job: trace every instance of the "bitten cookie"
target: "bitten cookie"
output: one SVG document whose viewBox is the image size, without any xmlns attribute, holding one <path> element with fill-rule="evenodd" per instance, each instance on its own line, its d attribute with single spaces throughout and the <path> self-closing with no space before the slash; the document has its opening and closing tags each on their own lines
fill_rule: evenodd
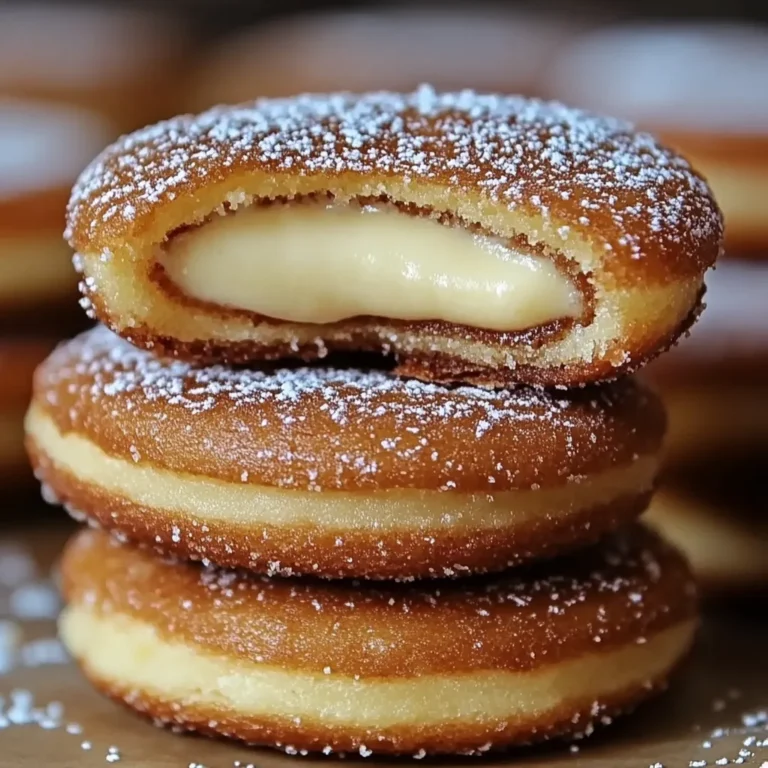
<svg viewBox="0 0 768 768">
<path fill-rule="evenodd" d="M 244 362 L 287 357 L 316 358 L 334 350 L 394 352 L 404 374 L 431 380 L 575 385 L 610 378 L 635 369 L 673 343 L 697 316 L 705 272 L 720 251 L 721 217 L 704 180 L 682 158 L 621 122 L 534 100 L 462 93 L 438 94 L 426 87 L 410 94 L 334 95 L 263 101 L 170 120 L 123 138 L 98 157 L 80 178 L 69 203 L 68 238 L 78 252 L 86 308 L 134 344 L 198 362 Z"/>
</svg>

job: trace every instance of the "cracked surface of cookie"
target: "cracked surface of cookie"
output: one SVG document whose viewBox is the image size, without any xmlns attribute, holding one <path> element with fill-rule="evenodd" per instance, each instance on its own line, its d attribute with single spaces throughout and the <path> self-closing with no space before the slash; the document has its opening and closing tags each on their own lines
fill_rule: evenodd
<svg viewBox="0 0 768 768">
<path fill-rule="evenodd" d="M 182 556 L 272 573 L 389 578 L 436 577 L 495 569 L 579 547 L 642 512 L 648 500 L 657 468 L 665 422 L 662 406 L 653 394 L 631 380 L 565 393 L 524 388 L 496 391 L 469 386 L 451 387 L 400 378 L 387 371 L 341 368 L 234 369 L 224 366 L 199 367 L 180 361 L 158 359 L 101 327 L 60 346 L 37 371 L 33 401 L 27 417 L 27 442 L 38 476 L 71 511 L 135 542 Z"/>
</svg>

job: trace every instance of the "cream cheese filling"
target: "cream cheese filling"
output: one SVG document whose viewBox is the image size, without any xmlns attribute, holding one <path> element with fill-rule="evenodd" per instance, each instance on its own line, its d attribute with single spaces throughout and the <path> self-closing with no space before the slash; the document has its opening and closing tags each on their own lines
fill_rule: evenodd
<svg viewBox="0 0 768 768">
<path fill-rule="evenodd" d="M 78 479 L 142 506 L 183 514 L 202 523 L 216 521 L 247 528 L 263 525 L 308 525 L 364 531 L 380 534 L 390 530 L 444 530 L 449 531 L 502 529 L 543 519 L 557 520 L 650 489 L 658 468 L 657 457 L 650 455 L 642 456 L 632 463 L 601 471 L 581 480 L 550 488 L 510 490 L 491 494 L 413 490 L 348 492 L 338 491 L 315 492 L 230 482 L 177 472 L 108 455 L 84 436 L 74 433 L 63 434 L 39 406 L 33 405 L 27 416 L 26 427 L 36 444 L 60 471 L 67 471 Z"/>
<path fill-rule="evenodd" d="M 283 669 L 278 666 L 218 655 L 190 644 L 164 639 L 153 625 L 121 613 L 99 615 L 81 604 L 67 607 L 60 618 L 60 633 L 67 648 L 97 678 L 125 689 L 144 692 L 167 702 L 177 701 L 190 710 L 210 708 L 256 718 L 303 718 L 327 726 L 348 726 L 380 730 L 416 722 L 423 728 L 458 721 L 490 727 L 491 720 L 532 720 L 570 704 L 578 705 L 614 695 L 664 677 L 690 646 L 696 624 L 691 620 L 681 621 L 636 643 L 608 650 L 604 649 L 528 671 L 485 670 L 404 678 L 365 678 L 363 669 L 358 679 L 340 674 Z"/>
<path fill-rule="evenodd" d="M 523 330 L 561 319 L 579 317 L 583 309 L 583 298 L 573 282 L 560 272 L 551 259 L 514 250 L 495 239 L 425 217 L 408 215 L 391 207 L 309 203 L 244 207 L 177 235 L 157 251 L 157 258 L 170 280 L 186 297 L 290 322 L 325 324 L 360 316 L 372 316 L 407 321 L 436 320 L 497 331 Z"/>
</svg>

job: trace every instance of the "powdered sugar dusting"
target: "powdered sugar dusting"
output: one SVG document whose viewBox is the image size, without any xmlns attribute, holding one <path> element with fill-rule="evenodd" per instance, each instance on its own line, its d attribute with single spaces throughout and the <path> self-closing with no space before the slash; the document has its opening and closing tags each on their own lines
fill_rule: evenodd
<svg viewBox="0 0 768 768">
<path fill-rule="evenodd" d="M 98 157 L 84 172 L 73 191 L 69 209 L 67 236 L 82 250 L 97 232 L 126 236 L 136 220 L 156 207 L 248 168 L 311 176 L 385 174 L 406 183 L 432 181 L 472 192 L 511 209 L 521 206 L 544 220 L 587 230 L 598 221 L 611 230 L 617 249 L 639 258 L 651 242 L 663 251 L 682 238 L 702 241 L 720 233 L 720 217 L 705 185 L 684 159 L 658 145 L 650 135 L 636 133 L 625 123 L 538 100 L 463 92 L 440 94 L 425 85 L 411 94 L 377 93 L 361 96 L 337 94 L 262 101 L 230 108 L 216 108 L 198 116 L 181 116 L 124 137 Z M 574 196 L 580 197 L 574 210 Z"/>
<path fill-rule="evenodd" d="M 58 348 L 37 373 L 36 396 L 61 411 L 63 405 L 73 424 L 82 422 L 110 420 L 130 444 L 130 459 L 157 461 L 165 438 L 172 453 L 179 440 L 193 441 L 199 458 L 225 450 L 238 482 L 254 482 L 279 470 L 278 486 L 318 491 L 350 482 L 377 488 L 385 475 L 397 487 L 420 487 L 423 471 L 433 478 L 434 490 L 501 490 L 544 482 L 580 482 L 597 455 L 627 459 L 635 430 L 629 423 L 648 403 L 652 413 L 655 400 L 630 383 L 595 391 L 551 392 L 527 388 L 493 391 L 469 386 L 449 387 L 400 378 L 388 372 L 316 367 L 272 369 L 241 369 L 222 366 L 198 367 L 186 362 L 160 358 L 136 348 L 101 326 Z M 551 447 L 547 462 L 517 458 L 530 453 L 524 443 L 538 440 Z M 215 410 L 218 418 L 216 440 L 211 439 L 210 423 L 192 418 Z M 614 407 L 628 400 L 634 405 L 626 410 Z M 476 445 L 485 445 L 485 453 L 475 456 Z M 326 436 L 322 450 L 315 430 Z"/>
<path fill-rule="evenodd" d="M 271 576 L 244 574 L 210 565 L 203 567 L 199 577 L 200 583 L 229 607 L 243 606 L 255 599 L 257 603 L 286 599 L 308 605 L 317 613 L 332 609 L 341 603 L 347 612 L 373 605 L 391 611 L 405 614 L 422 609 L 434 610 L 444 606 L 458 604 L 478 621 L 495 618 L 499 610 L 519 609 L 522 616 L 545 600 L 544 615 L 564 616 L 600 595 L 620 597 L 615 603 L 639 618 L 655 611 L 668 612 L 671 608 L 666 602 L 660 606 L 647 598 L 649 592 L 656 592 L 661 582 L 669 578 L 672 561 L 677 572 L 682 573 L 677 559 L 670 560 L 670 551 L 652 536 L 640 528 L 606 538 L 603 544 L 587 549 L 583 555 L 490 577 L 476 577 L 458 582 L 424 586 L 424 582 L 411 585 L 391 584 L 373 587 L 369 582 L 351 597 L 341 598 L 351 591 L 348 582 L 337 588 L 333 582 L 320 583 L 314 580 L 275 581 Z M 593 639 L 600 637 L 611 629 L 611 624 L 598 598 L 594 607 Z M 696 593 L 692 577 L 688 574 L 680 592 L 692 596 Z"/>
<path fill-rule="evenodd" d="M 534 418 L 524 412 L 526 406 L 538 405 L 546 408 L 545 419 L 566 408 L 569 401 L 531 388 L 500 392 L 469 386 L 453 388 L 398 377 L 386 372 L 339 368 L 306 367 L 271 370 L 236 368 L 220 365 L 201 367 L 182 361 L 155 357 L 152 353 L 136 348 L 101 325 L 55 351 L 47 367 L 51 383 L 60 378 L 85 375 L 95 379 L 89 394 L 96 398 L 111 397 L 125 393 L 139 393 L 142 398 L 185 408 L 195 415 L 211 409 L 221 397 L 238 406 L 271 402 L 288 405 L 314 395 L 319 398 L 318 407 L 327 412 L 335 423 L 343 427 L 363 411 L 368 416 L 384 415 L 385 410 L 398 410 L 407 415 L 446 419 L 479 411 L 485 413 L 478 423 L 476 437 L 480 437 L 499 421 Z M 407 399 L 396 402 L 375 402 L 387 393 L 407 395 Z M 394 448 L 398 438 L 381 441 L 384 448 Z"/>
</svg>

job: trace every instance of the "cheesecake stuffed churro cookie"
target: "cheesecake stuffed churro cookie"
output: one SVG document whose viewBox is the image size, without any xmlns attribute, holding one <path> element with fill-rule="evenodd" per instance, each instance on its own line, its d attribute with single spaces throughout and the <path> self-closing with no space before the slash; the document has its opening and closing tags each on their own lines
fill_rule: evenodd
<svg viewBox="0 0 768 768">
<path fill-rule="evenodd" d="M 147 7 L 142 10 L 136 5 L 95 4 L 76 0 L 64 6 L 54 0 L 30 3 L 22 0 L 0 3 L 0 93 L 19 98 L 79 107 L 102 116 L 114 127 L 109 139 L 164 116 L 178 92 L 189 35 L 183 19 L 159 14 Z M 77 169 L 82 170 L 86 157 Z"/>
<path fill-rule="evenodd" d="M 365 9 L 282 15 L 224 37 L 201 53 L 189 79 L 188 110 L 199 111 L 221 103 L 234 104 L 262 97 L 286 97 L 297 93 L 380 90 L 407 91 L 426 81 L 439 89 L 456 90 L 467 87 L 488 92 L 536 94 L 539 80 L 555 48 L 563 45 L 590 20 L 583 15 L 574 17 L 504 8 L 463 9 L 448 5 L 437 13 L 420 5 L 400 6 L 369 6 Z"/>
<path fill-rule="evenodd" d="M 765 493 L 763 484 L 752 477 L 751 496 L 747 496 L 740 485 L 746 481 L 744 470 L 731 465 L 729 493 L 712 495 L 695 482 L 683 482 L 678 478 L 664 486 L 655 496 L 644 519 L 662 535 L 683 551 L 695 574 L 697 581 L 708 596 L 717 597 L 765 594 L 768 587 L 768 562 L 765 555 L 768 544 L 768 520 L 765 513 Z M 712 473 L 713 467 L 706 467 L 697 475 Z"/>
<path fill-rule="evenodd" d="M 658 466 L 665 416 L 657 397 L 630 380 L 568 393 L 524 389 L 493 391 L 468 386 L 452 387 L 400 379 L 388 372 L 325 368 L 253 370 L 192 366 L 184 362 L 159 359 L 133 347 L 102 326 L 59 348 L 38 370 L 27 424 L 28 446 L 39 478 L 70 510 L 134 542 L 185 557 L 272 573 L 407 579 L 493 570 L 585 545 L 644 511 Z"/>
<path fill-rule="evenodd" d="M 0 483 L 4 487 L 32 481 L 24 445 L 24 417 L 30 400 L 33 373 L 36 367 L 52 349 L 54 343 L 41 340 L 16 338 L 18 339 L 0 339 Z"/>
<path fill-rule="evenodd" d="M 706 185 L 684 159 L 622 123 L 549 103 L 465 92 L 440 95 L 424 87 L 412 94 L 330 95 L 258 102 L 170 120 L 123 138 L 99 156 L 82 175 L 69 203 L 68 238 L 77 251 L 86 306 L 102 321 L 140 347 L 202 362 L 243 362 L 287 357 L 316 358 L 335 350 L 387 351 L 396 354 L 402 373 L 426 379 L 501 385 L 510 382 L 573 385 L 614 377 L 634 369 L 674 342 L 696 317 L 706 271 L 720 249 L 721 217 Z"/>
<path fill-rule="evenodd" d="M 314 751 L 392 754 L 478 753 L 559 736 L 582 737 L 661 688 L 689 647 L 695 628 L 695 590 L 684 559 L 638 525 L 576 555 L 547 565 L 545 569 L 525 569 L 500 576 L 431 585 L 385 585 L 363 589 L 354 583 L 275 579 L 157 559 L 111 540 L 101 531 L 82 532 L 70 543 L 63 559 L 63 589 L 68 606 L 59 620 L 63 641 L 97 688 L 161 724 L 280 748 L 292 754 Z"/>
</svg>

